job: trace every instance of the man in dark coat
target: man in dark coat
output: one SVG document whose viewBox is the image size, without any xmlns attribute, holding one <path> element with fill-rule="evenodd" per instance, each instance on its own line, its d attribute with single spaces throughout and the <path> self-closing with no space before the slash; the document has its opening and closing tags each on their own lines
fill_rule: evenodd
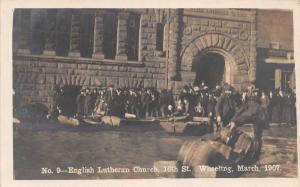
<svg viewBox="0 0 300 187">
<path fill-rule="evenodd" d="M 167 115 L 167 109 L 168 105 L 167 101 L 168 103 L 167 98 L 167 91 L 164 89 L 163 89 L 160 94 L 159 101 L 160 113 L 162 117 L 168 116 Z"/>
<path fill-rule="evenodd" d="M 226 84 L 225 86 L 224 84 L 224 91 L 218 99 L 215 108 L 215 110 L 218 124 L 222 124 L 222 126 L 224 126 L 228 125 L 229 122 L 235 113 L 235 105 L 234 100 L 232 94 L 233 89 L 230 85 Z"/>
<path fill-rule="evenodd" d="M 97 89 L 94 88 L 91 92 L 91 95 L 90 93 L 91 98 L 89 106 L 89 112 L 90 114 L 94 112 L 96 105 L 96 101 L 98 96 L 98 92 Z"/>
<path fill-rule="evenodd" d="M 63 102 L 63 89 L 62 89 L 58 87 L 57 88 L 56 86 L 55 91 L 53 98 L 53 105 L 49 115 L 47 115 L 47 119 L 48 118 L 56 119 L 61 112 L 62 114 Z M 15 109 L 15 103 L 16 103 L 14 100 L 14 111 Z"/>
<path fill-rule="evenodd" d="M 182 102 L 184 107 L 183 111 L 184 109 L 184 114 L 188 114 L 190 111 L 190 97 L 189 88 L 188 86 L 184 86 L 184 87 L 179 96 L 179 99 L 181 100 L 181 104 Z"/>
<path fill-rule="evenodd" d="M 172 89 L 168 89 L 166 95 L 167 112 L 167 115 L 170 116 L 172 115 L 175 109 L 175 103 L 172 91 Z"/>
<path fill-rule="evenodd" d="M 261 106 L 260 99 L 258 95 L 258 91 L 259 90 L 255 89 L 253 91 L 253 95 L 249 97 L 247 104 L 243 105 L 236 113 L 233 117 L 231 121 L 231 125 L 234 126 L 240 126 L 246 124 L 252 124 L 253 134 L 253 138 L 254 142 L 253 147 L 254 150 L 253 155 L 253 159 L 256 160 L 258 159 L 260 152 L 262 143 L 262 139 L 263 127 L 267 125 L 263 124 L 268 122 L 267 121 L 264 117 L 263 112 L 263 110 Z"/>
<path fill-rule="evenodd" d="M 85 93 L 84 102 L 83 109 L 84 107 L 84 116 L 86 116 L 90 114 L 89 111 L 90 113 L 91 98 L 91 96 L 90 89 L 87 88 Z"/>
<path fill-rule="evenodd" d="M 207 108 L 206 107 L 207 112 L 207 116 L 213 119 L 215 115 L 215 112 L 216 100 L 212 93 L 209 93 L 208 97 Z"/>
<path fill-rule="evenodd" d="M 116 91 L 114 90 L 113 85 L 110 85 L 108 89 L 105 94 L 105 101 L 107 105 L 106 111 L 106 115 L 113 115 L 114 113 L 115 102 L 117 95 Z"/>
<path fill-rule="evenodd" d="M 83 89 L 81 89 L 80 92 L 81 93 L 77 95 L 76 100 L 77 112 L 76 116 L 79 117 L 81 117 L 83 115 L 84 111 L 83 112 L 84 100 L 84 96 L 85 98 L 84 94 L 85 90 Z"/>
</svg>

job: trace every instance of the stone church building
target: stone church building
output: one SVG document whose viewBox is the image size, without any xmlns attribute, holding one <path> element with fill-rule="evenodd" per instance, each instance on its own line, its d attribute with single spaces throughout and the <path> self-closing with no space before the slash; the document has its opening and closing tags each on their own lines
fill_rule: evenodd
<svg viewBox="0 0 300 187">
<path fill-rule="evenodd" d="M 211 88 L 223 82 L 228 82 L 238 90 L 253 84 L 263 89 L 288 88 L 295 88 L 293 49 L 293 15 L 291 11 L 244 9 L 16 9 L 14 13 L 13 44 L 13 84 L 15 91 L 21 95 L 24 103 L 40 102 L 50 107 L 55 86 L 64 86 L 72 90 L 77 90 L 83 87 L 91 87 L 106 86 L 112 84 L 116 87 L 155 87 L 159 89 L 171 88 L 177 93 L 185 84 L 197 84 L 204 81 Z"/>
</svg>

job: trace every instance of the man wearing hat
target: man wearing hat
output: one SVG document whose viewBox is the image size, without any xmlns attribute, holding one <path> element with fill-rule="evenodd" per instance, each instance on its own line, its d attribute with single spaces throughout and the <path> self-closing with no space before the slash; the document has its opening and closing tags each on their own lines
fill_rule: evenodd
<svg viewBox="0 0 300 187">
<path fill-rule="evenodd" d="M 249 98 L 247 103 L 240 108 L 233 117 L 231 121 L 231 126 L 240 126 L 244 124 L 252 124 L 253 136 L 254 141 L 253 148 L 253 159 L 257 160 L 259 156 L 261 148 L 262 142 L 262 136 L 263 128 L 265 124 L 263 124 L 268 122 L 264 119 L 263 112 L 263 110 L 261 106 L 259 95 L 259 90 L 255 88 L 255 89 L 252 90 L 252 94 Z"/>
<path fill-rule="evenodd" d="M 85 89 L 83 88 L 82 88 L 76 98 L 76 106 L 77 108 L 76 113 L 76 117 L 80 117 L 84 114 L 84 110 L 83 110 L 85 95 L 84 97 L 85 93 Z"/>
<path fill-rule="evenodd" d="M 224 91 L 218 99 L 216 104 L 215 109 L 217 121 L 218 124 L 222 124 L 222 126 L 224 126 L 228 125 L 228 124 L 235 113 L 235 107 L 236 105 L 232 95 L 233 87 L 228 84 L 225 84 L 223 90 L 224 88 Z"/>
<path fill-rule="evenodd" d="M 191 97 L 190 97 L 191 95 L 189 91 L 190 91 L 188 86 L 186 85 L 185 85 L 179 96 L 179 98 L 184 105 L 184 113 L 187 114 L 190 112 L 190 101 Z"/>
<path fill-rule="evenodd" d="M 114 86 L 112 85 L 111 84 L 108 88 L 108 89 L 105 94 L 105 101 L 107 105 L 106 111 L 106 115 L 113 115 L 114 111 L 112 110 L 114 110 L 114 106 L 117 95 L 114 89 Z"/>
</svg>

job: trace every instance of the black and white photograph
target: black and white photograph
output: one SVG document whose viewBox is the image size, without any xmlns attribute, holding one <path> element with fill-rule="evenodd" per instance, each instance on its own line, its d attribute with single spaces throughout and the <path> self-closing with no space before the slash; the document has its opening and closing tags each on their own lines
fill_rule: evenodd
<svg viewBox="0 0 300 187">
<path fill-rule="evenodd" d="M 13 8 L 11 35 L 12 86 L 12 140 L 13 180 L 84 180 L 123 179 L 232 178 L 298 178 L 296 87 L 296 80 L 294 50 L 294 9 L 233 8 L 112 8 Z"/>
</svg>

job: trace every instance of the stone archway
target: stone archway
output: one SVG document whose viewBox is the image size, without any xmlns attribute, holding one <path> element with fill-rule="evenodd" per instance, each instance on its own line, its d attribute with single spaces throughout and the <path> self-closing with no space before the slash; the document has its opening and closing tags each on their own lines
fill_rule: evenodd
<svg viewBox="0 0 300 187">
<path fill-rule="evenodd" d="M 180 78 L 181 78 L 178 84 L 186 84 L 193 83 L 196 77 L 196 73 L 193 69 L 193 64 L 197 63 L 202 57 L 210 53 L 213 53 L 221 55 L 224 57 L 225 66 L 225 70 L 224 81 L 229 83 L 239 89 L 246 84 L 250 84 L 251 79 L 249 76 L 250 62 L 249 64 L 248 56 L 243 48 L 239 43 L 228 36 L 218 33 L 211 33 L 207 34 L 203 34 L 199 36 L 195 37 L 186 44 L 183 48 L 180 54 L 181 63 L 179 67 Z"/>
<path fill-rule="evenodd" d="M 192 72 L 196 72 L 196 76 L 194 82 L 195 85 L 200 85 L 203 81 L 209 88 L 213 88 L 217 85 L 220 85 L 227 80 L 226 72 L 225 74 L 227 68 L 225 66 L 225 60 L 224 56 L 217 53 L 213 53 L 209 52 L 203 56 L 198 60 L 194 60 L 193 64 L 192 65 Z"/>
</svg>

